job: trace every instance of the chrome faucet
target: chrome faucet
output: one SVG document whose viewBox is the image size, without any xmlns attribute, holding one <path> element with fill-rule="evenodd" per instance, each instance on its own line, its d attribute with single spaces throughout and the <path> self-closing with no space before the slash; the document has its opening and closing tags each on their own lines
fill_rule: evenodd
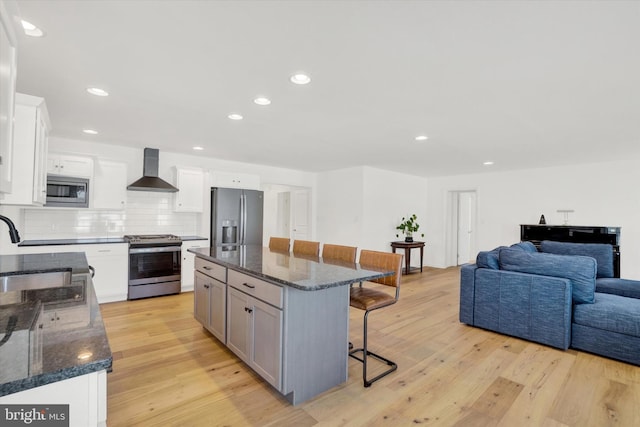
<svg viewBox="0 0 640 427">
<path fill-rule="evenodd" d="M 0 220 L 5 222 L 9 228 L 9 232 L 11 240 L 12 243 L 16 243 L 20 242 L 20 237 L 18 231 L 15 226 L 11 219 L 5 216 L 1 215 L 0 216 Z"/>
</svg>

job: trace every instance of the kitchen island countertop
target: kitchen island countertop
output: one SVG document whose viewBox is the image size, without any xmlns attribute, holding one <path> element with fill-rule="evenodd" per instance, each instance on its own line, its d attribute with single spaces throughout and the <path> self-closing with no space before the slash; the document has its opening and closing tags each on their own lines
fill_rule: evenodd
<svg viewBox="0 0 640 427">
<path fill-rule="evenodd" d="M 319 257 L 297 256 L 292 253 L 286 253 L 273 251 L 266 247 L 255 245 L 240 245 L 238 246 L 223 246 L 187 249 L 198 257 L 217 263 L 231 269 L 236 270 L 273 283 L 306 291 L 314 291 L 339 286 L 346 286 L 358 281 L 364 281 L 385 276 L 392 275 L 393 271 L 385 272 L 362 268 L 359 264 L 355 263 L 330 262 Z"/>
</svg>

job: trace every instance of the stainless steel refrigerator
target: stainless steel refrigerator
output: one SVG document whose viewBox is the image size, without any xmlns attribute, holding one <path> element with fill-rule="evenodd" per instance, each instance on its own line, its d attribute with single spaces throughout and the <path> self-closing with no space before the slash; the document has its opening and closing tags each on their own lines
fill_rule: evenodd
<svg viewBox="0 0 640 427">
<path fill-rule="evenodd" d="M 213 187 L 211 191 L 211 232 L 210 241 L 212 246 L 227 245 L 262 245 L 263 225 L 263 191 Z"/>
</svg>

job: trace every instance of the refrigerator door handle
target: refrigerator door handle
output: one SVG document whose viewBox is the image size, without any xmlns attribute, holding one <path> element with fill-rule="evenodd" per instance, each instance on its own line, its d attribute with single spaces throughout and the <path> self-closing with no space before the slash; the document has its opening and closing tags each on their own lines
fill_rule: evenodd
<svg viewBox="0 0 640 427">
<path fill-rule="evenodd" d="M 246 202 L 245 195 L 241 193 L 240 198 L 240 222 L 239 239 L 239 243 L 243 245 L 245 244 L 245 240 L 246 218 Z"/>
<path fill-rule="evenodd" d="M 244 202 L 243 207 L 243 216 L 244 214 L 243 223 L 243 244 L 246 244 L 246 233 L 247 227 L 248 215 L 247 210 L 248 212 L 247 205 L 247 198 L 246 194 L 243 193 L 243 198 Z"/>
</svg>

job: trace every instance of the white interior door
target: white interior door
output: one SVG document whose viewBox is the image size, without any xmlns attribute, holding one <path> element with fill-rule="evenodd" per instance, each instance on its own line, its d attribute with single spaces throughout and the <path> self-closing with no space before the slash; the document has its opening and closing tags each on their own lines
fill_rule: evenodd
<svg viewBox="0 0 640 427">
<path fill-rule="evenodd" d="M 294 240 L 309 240 L 311 228 L 310 225 L 310 195 L 309 190 L 305 189 L 300 190 L 296 190 L 292 192 L 292 236 Z"/>
<path fill-rule="evenodd" d="M 277 208 L 278 212 L 277 217 L 277 236 L 284 237 L 289 237 L 290 233 L 291 225 L 290 216 L 291 218 L 291 192 L 279 192 L 277 195 Z"/>
<path fill-rule="evenodd" d="M 475 254 L 475 234 L 476 212 L 476 192 L 459 192 L 457 200 L 457 265 L 461 265 L 471 261 Z"/>
</svg>

